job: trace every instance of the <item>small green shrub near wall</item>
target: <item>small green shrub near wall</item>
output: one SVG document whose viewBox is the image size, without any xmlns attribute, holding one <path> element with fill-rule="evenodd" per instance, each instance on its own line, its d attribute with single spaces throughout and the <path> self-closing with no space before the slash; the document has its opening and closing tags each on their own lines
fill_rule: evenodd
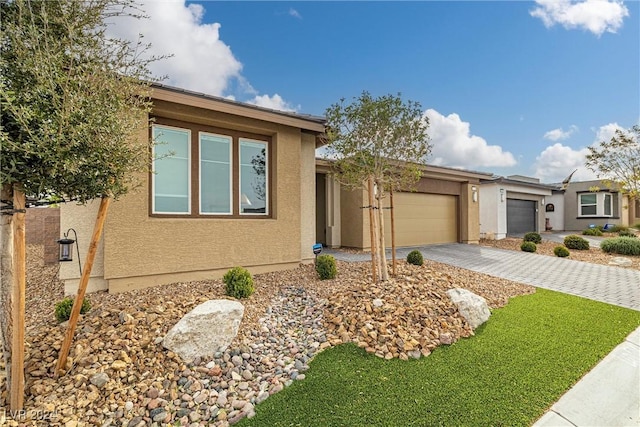
<svg viewBox="0 0 640 427">
<path fill-rule="evenodd" d="M 633 237 L 619 237 L 615 238 L 607 239 L 600 243 L 600 247 L 604 252 L 609 253 L 614 253 L 618 254 L 627 255 L 640 256 L 640 239 Z"/>
<path fill-rule="evenodd" d="M 568 257 L 570 254 L 569 250 L 566 247 L 562 246 L 556 246 L 554 249 L 554 254 L 558 257 Z"/>
<path fill-rule="evenodd" d="M 225 294 L 238 299 L 247 298 L 254 293 L 254 283 L 249 271 L 242 267 L 234 267 L 227 272 L 223 277 L 223 280 L 225 284 Z"/>
<path fill-rule="evenodd" d="M 539 233 L 535 232 L 529 232 L 524 235 L 524 241 L 527 242 L 532 242 L 536 244 L 540 244 L 542 241 L 542 239 Z"/>
<path fill-rule="evenodd" d="M 564 238 L 564 243 L 565 247 L 569 249 L 584 250 L 589 250 L 589 242 L 583 238 L 577 235 L 569 235 Z"/>
<path fill-rule="evenodd" d="M 583 235 L 596 236 L 601 236 L 603 235 L 602 231 L 598 228 L 587 228 L 589 229 L 585 229 L 582 233 Z"/>
<path fill-rule="evenodd" d="M 67 297 L 55 304 L 55 316 L 58 322 L 63 322 L 69 320 L 74 302 L 75 298 Z M 91 305 L 90 301 L 86 298 L 84 298 L 80 311 L 81 314 L 85 314 L 91 309 Z"/>
<path fill-rule="evenodd" d="M 635 233 L 629 229 L 624 229 L 626 230 L 622 230 L 617 234 L 621 237 L 630 237 L 634 238 L 638 236 Z"/>
<path fill-rule="evenodd" d="M 521 244 L 520 249 L 523 251 L 528 252 L 532 252 L 530 253 L 536 252 L 537 248 L 536 244 L 534 242 L 530 241 L 525 241 Z"/>
<path fill-rule="evenodd" d="M 412 250 L 407 256 L 407 263 L 419 266 L 422 266 L 424 262 L 423 256 L 422 256 L 421 252 L 417 250 Z"/>
<path fill-rule="evenodd" d="M 337 270 L 335 258 L 331 255 L 325 254 L 317 257 L 315 269 L 319 276 L 321 280 L 334 279 L 337 274 Z"/>
</svg>

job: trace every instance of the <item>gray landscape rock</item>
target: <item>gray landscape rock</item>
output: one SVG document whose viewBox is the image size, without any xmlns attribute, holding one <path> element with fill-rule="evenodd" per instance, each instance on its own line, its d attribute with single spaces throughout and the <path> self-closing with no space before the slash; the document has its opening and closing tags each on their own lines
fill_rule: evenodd
<svg viewBox="0 0 640 427">
<path fill-rule="evenodd" d="M 225 351 L 237 334 L 244 312 L 244 306 L 237 301 L 223 300 L 209 300 L 197 306 L 183 317 L 167 334 L 163 340 L 163 346 L 179 355 L 184 361 L 191 361 L 199 357 L 211 356 L 220 351 Z"/>
<path fill-rule="evenodd" d="M 631 259 L 623 257 L 614 257 L 609 261 L 609 265 L 619 266 L 624 267 L 629 267 L 633 265 L 633 261 Z"/>
<path fill-rule="evenodd" d="M 109 376 L 105 373 L 104 372 L 100 372 L 93 375 L 90 379 L 91 384 L 95 385 L 96 387 L 100 389 L 104 387 L 109 381 L 110 380 Z"/>
<path fill-rule="evenodd" d="M 447 293 L 456 306 L 457 306 L 460 313 L 474 330 L 486 321 L 487 321 L 491 314 L 486 300 L 482 297 L 462 288 L 455 288 L 447 291 Z"/>
</svg>

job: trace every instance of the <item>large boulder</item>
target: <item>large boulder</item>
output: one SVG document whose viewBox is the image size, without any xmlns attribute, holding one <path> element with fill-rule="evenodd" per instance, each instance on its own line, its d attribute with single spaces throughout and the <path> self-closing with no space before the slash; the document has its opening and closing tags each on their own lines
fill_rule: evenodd
<svg viewBox="0 0 640 427">
<path fill-rule="evenodd" d="M 491 314 L 487 303 L 484 298 L 465 289 L 459 288 L 455 288 L 447 291 L 447 293 L 456 306 L 457 306 L 460 313 L 474 330 L 486 321 L 487 321 Z"/>
<path fill-rule="evenodd" d="M 244 313 L 244 306 L 237 301 L 225 300 L 211 300 L 200 304 L 182 318 L 167 334 L 163 340 L 163 346 L 179 355 L 184 361 L 191 361 L 198 357 L 204 357 L 211 356 L 217 352 L 225 350 L 236 336 Z"/>
</svg>

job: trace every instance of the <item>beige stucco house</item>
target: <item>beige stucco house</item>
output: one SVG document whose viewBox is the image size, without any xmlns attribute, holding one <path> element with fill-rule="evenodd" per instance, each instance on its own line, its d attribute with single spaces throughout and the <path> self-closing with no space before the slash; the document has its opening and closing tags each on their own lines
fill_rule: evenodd
<svg viewBox="0 0 640 427">
<path fill-rule="evenodd" d="M 394 212 L 396 243 L 397 247 L 456 242 L 465 243 L 478 243 L 480 230 L 479 214 L 480 180 L 490 178 L 492 174 L 428 165 L 423 165 L 422 170 L 422 177 L 412 190 L 394 193 Z M 369 211 L 361 207 L 368 205 L 368 193 L 363 190 L 350 190 L 341 186 L 331 173 L 331 162 L 319 158 L 316 162 L 316 241 L 330 247 L 350 247 L 370 250 Z M 391 247 L 390 214 L 385 210 L 385 242 Z M 389 197 L 385 204 L 389 207 Z"/>
<path fill-rule="evenodd" d="M 640 200 L 630 200 L 628 196 L 622 193 L 614 186 L 610 188 L 600 180 L 570 182 L 563 193 L 565 209 L 565 230 L 583 230 L 592 225 L 599 225 L 603 226 L 607 223 L 626 226 L 633 225 L 640 222 Z"/>
<path fill-rule="evenodd" d="M 240 265 L 255 273 L 291 268 L 313 260 L 312 247 L 315 241 L 315 150 L 325 129 L 323 118 L 276 111 L 156 84 L 153 88 L 153 127 L 142 126 L 138 138 L 141 144 L 152 137 L 156 140 L 153 172 L 140 176 L 142 187 L 112 203 L 108 213 L 100 246 L 92 272 L 89 291 L 102 290 L 117 292 L 180 281 L 221 277 L 229 268 Z M 61 231 L 72 228 L 77 232 L 82 260 L 87 249 L 96 215 L 98 201 L 85 206 L 66 204 L 61 207 Z M 59 272 L 68 294 L 76 292 L 80 276 L 77 263 L 63 263 Z"/>
</svg>

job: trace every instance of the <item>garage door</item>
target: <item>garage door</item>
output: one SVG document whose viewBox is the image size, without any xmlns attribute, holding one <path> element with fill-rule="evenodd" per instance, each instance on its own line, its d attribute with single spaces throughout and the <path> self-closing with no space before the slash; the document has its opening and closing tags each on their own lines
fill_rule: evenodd
<svg viewBox="0 0 640 427">
<path fill-rule="evenodd" d="M 394 193 L 395 223 L 396 246 L 412 246 L 441 243 L 450 243 L 458 241 L 458 225 L 457 200 L 456 196 L 415 193 Z M 385 210 L 385 237 L 387 246 L 391 246 L 390 216 L 389 210 Z"/>
<path fill-rule="evenodd" d="M 507 199 L 507 234 L 518 234 L 536 231 L 536 202 L 534 201 L 514 199 Z"/>
</svg>

